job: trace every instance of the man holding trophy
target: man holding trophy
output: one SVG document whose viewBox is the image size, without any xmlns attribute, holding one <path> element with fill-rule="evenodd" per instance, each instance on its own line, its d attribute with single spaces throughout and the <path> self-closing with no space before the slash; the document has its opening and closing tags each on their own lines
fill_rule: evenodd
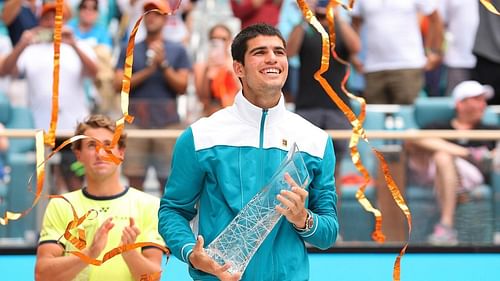
<svg viewBox="0 0 500 281">
<path fill-rule="evenodd" d="M 190 277 L 196 280 L 309 280 L 309 262 L 305 242 L 320 249 L 326 249 L 332 246 L 337 238 L 338 226 L 334 172 L 335 160 L 332 140 L 327 133 L 285 108 L 284 98 L 281 90 L 288 74 L 288 66 L 285 41 L 277 29 L 267 24 L 256 24 L 243 29 L 235 38 L 232 44 L 233 68 L 242 85 L 242 91 L 236 95 L 234 104 L 194 123 L 178 139 L 174 150 L 171 175 L 166 185 L 159 212 L 159 231 L 176 257 L 189 264 Z M 194 232 L 190 222 L 196 217 L 193 223 Z"/>
</svg>

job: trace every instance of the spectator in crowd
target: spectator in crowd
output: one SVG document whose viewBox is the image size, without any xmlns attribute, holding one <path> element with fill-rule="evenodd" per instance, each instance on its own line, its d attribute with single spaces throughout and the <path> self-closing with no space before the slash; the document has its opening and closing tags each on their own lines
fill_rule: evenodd
<svg viewBox="0 0 500 281">
<path fill-rule="evenodd" d="M 234 70 L 242 85 L 242 91 L 236 96 L 234 104 L 194 123 L 178 138 L 175 148 L 172 166 L 172 172 L 161 200 L 159 215 L 159 230 L 174 254 L 181 260 L 189 264 L 189 271 L 193 279 L 209 279 L 211 274 L 223 280 L 268 280 L 271 272 L 274 280 L 307 280 L 309 276 L 307 251 L 304 242 L 323 249 L 331 247 L 336 240 L 338 229 L 334 172 L 335 161 L 332 141 L 328 134 L 285 108 L 282 90 L 288 71 L 285 41 L 277 29 L 267 24 L 255 24 L 244 29 L 234 38 L 231 48 Z M 293 143 L 297 143 L 303 154 L 311 180 L 309 185 L 302 190 L 292 179 L 284 178 L 291 186 L 291 190 L 282 192 L 277 198 L 283 206 L 276 206 L 276 211 L 283 215 L 252 258 L 243 276 L 238 273 L 231 274 L 227 271 L 230 265 L 220 265 L 208 256 L 203 247 L 205 242 L 209 243 L 216 238 L 249 201 L 260 191 L 278 168 Z M 198 239 L 188 223 L 198 214 Z"/>
<path fill-rule="evenodd" d="M 69 21 L 68 26 L 72 29 L 77 40 L 83 41 L 93 48 L 97 58 L 98 71 L 94 80 L 87 79 L 85 82 L 85 87 L 87 95 L 93 102 L 93 110 L 102 113 L 111 113 L 118 111 L 118 103 L 117 96 L 113 87 L 114 73 L 112 59 L 112 39 L 108 32 L 106 27 L 101 24 L 98 20 L 100 12 L 97 0 L 83 0 L 79 2 L 77 9 L 78 11 L 78 16 Z"/>
<path fill-rule="evenodd" d="M 231 31 L 225 24 L 215 24 L 209 31 L 209 47 L 206 62 L 197 63 L 194 68 L 196 92 L 204 108 L 204 115 L 208 116 L 222 108 L 233 104 L 235 95 L 240 89 L 240 84 L 232 68 L 232 60 L 229 49 L 232 41 L 232 36 Z"/>
<path fill-rule="evenodd" d="M 13 46 L 17 44 L 25 30 L 29 30 L 38 25 L 38 20 L 36 12 L 39 7 L 36 0 L 9 0 L 5 2 L 2 12 L 2 20 L 6 27 L 7 27 L 10 39 Z"/>
<path fill-rule="evenodd" d="M 479 21 L 479 14 L 478 9 L 479 1 L 473 0 L 441 0 L 439 8 L 446 30 L 446 45 L 443 62 L 446 67 L 446 95 L 451 95 L 451 91 L 461 82 L 471 79 L 471 73 L 476 63 L 476 59 L 472 51 Z"/>
<path fill-rule="evenodd" d="M 499 80 L 500 66 L 500 16 L 494 14 L 486 9 L 483 5 L 479 5 L 479 24 L 476 35 L 473 52 L 477 59 L 477 62 L 472 74 L 472 79 L 476 80 L 481 83 L 491 85 L 496 93 L 493 98 L 489 100 L 489 104 L 500 105 L 500 78 Z M 491 4 L 498 8 L 500 5 L 500 0 L 492 0 Z"/>
<path fill-rule="evenodd" d="M 74 34 L 77 39 L 88 42 L 86 43 L 93 47 L 100 45 L 107 46 L 110 50 L 112 47 L 112 41 L 110 36 L 105 26 L 102 26 L 97 20 L 99 16 L 98 4 L 98 0 L 81 0 L 77 8 L 78 12 L 77 17 L 73 17 L 68 23 L 68 26 L 72 29 Z"/>
<path fill-rule="evenodd" d="M 35 127 L 48 131 L 51 118 L 52 107 L 53 81 L 52 77 L 54 62 L 53 32 L 55 21 L 55 3 L 51 2 L 43 5 L 38 26 L 29 30 L 24 31 L 22 37 L 5 59 L 3 64 L 0 68 L 0 74 L 16 76 L 20 74 L 24 76 L 27 82 L 29 107 L 34 117 Z M 63 26 L 62 33 L 62 42 L 60 49 L 59 108 L 57 130 L 73 130 L 77 121 L 86 117 L 90 111 L 89 101 L 84 91 L 84 78 L 89 77 L 93 79 L 97 71 L 94 52 L 90 47 L 81 42 L 77 42 L 70 28 Z M 81 178 L 71 170 L 71 164 L 75 162 L 75 158 L 69 149 L 61 152 L 61 166 L 55 168 L 55 173 L 60 173 L 61 176 L 56 177 L 58 183 L 56 192 L 62 192 L 63 190 L 81 186 Z M 64 6 L 64 19 L 70 18 L 70 12 L 68 7 Z M 62 143 L 63 139 L 56 139 L 56 146 Z"/>
<path fill-rule="evenodd" d="M 179 8 L 174 14 L 168 16 L 164 21 L 163 38 L 167 40 L 182 43 L 186 43 L 189 35 L 186 25 L 182 16 L 183 12 L 189 10 L 191 6 L 190 0 L 178 0 L 179 7 L 174 6 L 175 1 L 161 0 L 166 9 L 168 4 L 168 10 L 164 10 L 171 13 L 171 9 Z M 117 0 L 117 4 L 121 13 L 128 21 L 128 25 L 127 32 L 129 37 L 135 24 L 144 11 L 143 8 L 144 4 L 150 0 Z M 144 25 L 140 25 L 136 37 L 136 42 L 142 41 L 146 36 L 146 32 Z"/>
<path fill-rule="evenodd" d="M 231 5 L 234 16 L 241 20 L 241 28 L 244 28 L 250 25 L 257 23 L 267 23 L 271 25 L 276 26 L 278 23 L 282 1 L 283 0 L 230 0 Z"/>
<path fill-rule="evenodd" d="M 412 141 L 405 144 L 409 154 L 410 182 L 426 186 L 434 186 L 441 211 L 440 219 L 433 232 L 429 237 L 429 242 L 437 244 L 454 244 L 458 243 L 456 230 L 454 228 L 454 218 L 457 201 L 457 193 L 462 193 L 470 191 L 484 182 L 491 164 L 490 152 L 495 148 L 495 140 L 473 140 L 461 139 L 451 141 L 431 138 Z M 490 86 L 482 85 L 476 81 L 469 80 L 459 83 L 452 92 L 456 114 L 454 118 L 447 122 L 439 122 L 429 125 L 424 129 L 467 130 L 477 129 L 482 130 L 498 130 L 498 127 L 484 124 L 481 121 L 487 105 L 487 100 L 493 96 L 493 90 Z"/>
<path fill-rule="evenodd" d="M 99 11 L 98 15 L 96 19 L 96 25 L 104 27 L 107 30 L 114 30 L 113 24 L 114 26 L 115 20 L 119 20 L 120 15 L 118 9 L 117 0 L 99 0 L 95 2 L 98 4 L 97 9 Z M 81 4 L 81 0 L 68 0 L 64 2 L 70 5 L 72 11 L 78 12 Z M 117 21 L 116 24 L 120 24 Z M 50 0 L 53 1 L 55 0 Z"/>
<path fill-rule="evenodd" d="M 144 21 L 147 33 L 145 40 L 136 44 L 134 50 L 134 60 L 132 72 L 129 113 L 135 117 L 134 122 L 129 128 L 150 129 L 180 128 L 180 121 L 177 109 L 177 96 L 186 92 L 188 77 L 191 70 L 191 64 L 186 51 L 182 44 L 166 40 L 161 36 L 165 24 L 166 16 L 152 11 L 145 16 Z M 148 168 L 150 164 L 154 166 L 160 186 L 164 186 L 169 173 L 170 159 L 173 142 L 163 139 L 130 139 L 129 144 L 129 153 L 124 164 L 124 172 L 132 186 L 142 186 Z M 118 92 L 121 88 L 126 51 L 126 45 L 122 49 L 115 73 L 115 87 Z M 160 0 L 147 0 L 144 5 L 144 12 L 154 8 L 166 11 L 165 1 Z"/>
<path fill-rule="evenodd" d="M 364 26 L 366 33 L 363 39 L 367 38 L 363 45 L 366 49 L 366 60 L 363 64 L 358 58 L 352 62 L 359 73 L 363 73 L 366 81 L 364 96 L 368 103 L 377 104 L 412 104 L 424 86 L 424 70 L 432 70 L 440 64 L 442 53 L 443 27 L 442 22 L 437 10 L 437 0 L 410 0 L 406 1 L 390 0 L 357 0 L 353 8 L 352 15 L 352 25 L 359 35 L 361 26 Z M 429 29 L 425 43 L 425 53 L 418 18 L 420 12 L 429 19 Z"/>
<path fill-rule="evenodd" d="M 103 115 L 93 115 L 77 125 L 74 135 L 84 135 L 89 137 L 72 143 L 75 155 L 85 168 L 86 186 L 75 191 L 62 195 L 71 203 L 79 218 L 92 209 L 97 211 L 97 217 L 84 221 L 82 225 L 85 230 L 85 238 L 89 245 L 80 252 L 93 259 L 103 259 L 104 254 L 119 246 L 141 242 L 153 242 L 160 245 L 164 244 L 157 230 L 157 214 L 159 199 L 131 187 L 122 185 L 120 181 L 120 165 L 105 159 L 108 155 L 103 148 L 97 149 L 97 141 L 108 147 L 112 142 L 115 130 L 115 122 Z M 71 242 L 62 237 L 68 225 L 74 218 L 72 209 L 64 199 L 55 198 L 50 200 L 44 215 L 37 253 L 35 272 L 36 280 L 139 280 L 140 276 L 161 272 L 162 250 L 155 247 L 129 250 L 99 266 L 90 265 L 75 255 L 68 254 L 68 251 L 79 251 Z M 122 133 L 117 145 L 110 149 L 114 155 L 123 159 L 126 145 L 126 135 Z"/>
</svg>

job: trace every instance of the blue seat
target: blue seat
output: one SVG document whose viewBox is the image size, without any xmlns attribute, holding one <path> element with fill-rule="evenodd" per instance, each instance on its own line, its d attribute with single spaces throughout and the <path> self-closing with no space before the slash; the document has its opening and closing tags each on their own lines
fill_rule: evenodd
<svg viewBox="0 0 500 281">
<path fill-rule="evenodd" d="M 493 216 L 493 195 L 494 189 L 487 183 L 475 188 L 472 192 L 460 195 L 458 199 L 455 216 L 455 224 L 458 234 L 458 238 L 461 243 L 492 243 L 494 229 Z M 419 186 L 408 182 L 406 189 L 406 196 L 412 214 L 413 224 L 411 242 L 417 243 L 426 241 L 429 234 L 433 232 L 433 226 L 439 221 L 439 211 L 432 186 Z M 416 127 L 421 128 L 425 127 L 432 122 L 451 120 L 455 114 L 453 101 L 451 97 L 419 97 L 416 101 L 414 107 L 414 119 Z M 490 124 L 498 124 L 497 115 L 488 107 L 483 118 L 483 122 Z"/>
<path fill-rule="evenodd" d="M 28 180 L 33 174 L 32 185 L 34 191 L 36 189 L 35 160 L 35 142 L 34 138 L 20 139 L 22 138 L 9 138 L 9 148 L 6 156 L 6 164 L 11 167 L 10 180 L 7 186 L 6 194 L 4 202 L 0 206 L 0 213 L 3 215 L 6 210 L 17 212 L 24 211 L 30 207 L 34 199 L 34 195 L 28 191 Z M 5 100 L 5 96 L 0 95 L 0 117 L 4 123 L 6 129 L 34 129 L 34 124 L 31 111 L 28 108 L 13 106 L 8 103 L 2 103 L 1 101 Z M 28 215 L 17 221 L 12 221 L 5 227 L 0 227 L 0 237 L 18 238 L 31 237 L 39 231 L 36 228 L 36 215 L 33 210 Z"/>
<path fill-rule="evenodd" d="M 8 122 L 10 115 L 10 102 L 5 94 L 0 94 L 0 123 L 4 125 Z M 4 212 L 7 208 L 7 202 L 6 197 L 7 199 L 8 188 L 6 182 L 0 181 L 0 216 L 2 216 Z M 1 163 L 0 167 L 3 168 L 3 165 L 6 165 L 6 152 L 0 152 L 0 163 Z M 6 231 L 1 229 L 4 229 L 5 227 L 0 226 L 0 237 L 3 237 Z"/>
</svg>

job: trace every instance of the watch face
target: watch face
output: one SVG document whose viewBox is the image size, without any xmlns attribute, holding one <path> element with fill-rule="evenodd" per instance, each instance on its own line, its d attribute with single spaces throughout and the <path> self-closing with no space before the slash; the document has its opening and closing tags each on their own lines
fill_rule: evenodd
<svg viewBox="0 0 500 281">
<path fill-rule="evenodd" d="M 307 217 L 306 224 L 306 229 L 310 229 L 313 227 L 314 219 L 313 221 L 313 217 L 309 212 Z"/>
</svg>

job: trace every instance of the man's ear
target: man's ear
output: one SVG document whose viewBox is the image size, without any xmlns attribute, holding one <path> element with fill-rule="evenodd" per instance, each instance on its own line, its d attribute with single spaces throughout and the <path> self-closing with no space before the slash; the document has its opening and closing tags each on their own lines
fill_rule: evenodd
<svg viewBox="0 0 500 281">
<path fill-rule="evenodd" d="M 119 152 L 119 156 L 123 159 L 124 159 L 125 153 L 125 148 L 119 148 L 118 150 Z"/>
<path fill-rule="evenodd" d="M 244 75 L 244 69 L 243 64 L 237 61 L 233 61 L 233 70 L 237 77 L 242 78 Z"/>
<path fill-rule="evenodd" d="M 80 161 L 80 157 L 81 151 L 78 149 L 73 149 L 73 153 L 74 153 L 77 160 Z"/>
</svg>

